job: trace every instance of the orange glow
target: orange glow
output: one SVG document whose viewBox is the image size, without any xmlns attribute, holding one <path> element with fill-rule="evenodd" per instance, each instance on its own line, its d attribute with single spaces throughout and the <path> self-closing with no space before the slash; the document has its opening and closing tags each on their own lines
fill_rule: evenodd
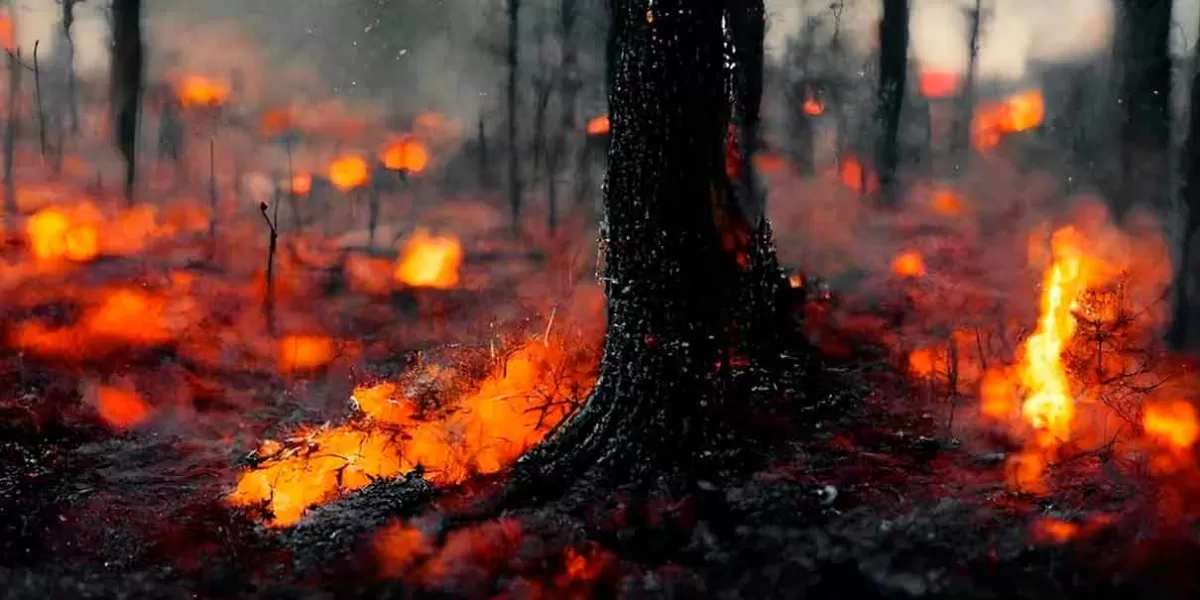
<svg viewBox="0 0 1200 600">
<path fill-rule="evenodd" d="M 769 152 L 759 152 L 754 155 L 754 164 L 759 173 L 766 174 L 770 174 L 780 172 L 786 168 L 787 164 L 785 159 L 777 153 Z"/>
<path fill-rule="evenodd" d="M 1009 374 L 996 368 L 989 368 L 984 374 L 980 386 L 980 411 L 984 416 L 997 421 L 1006 422 L 1016 414 L 1019 408 L 1016 389 L 1010 379 Z"/>
<path fill-rule="evenodd" d="M 1033 129 L 1042 124 L 1045 114 L 1044 98 L 1039 90 L 1031 90 L 1014 95 L 1001 102 L 981 105 L 977 110 L 972 123 L 972 143 L 977 150 L 984 151 L 997 147 L 1005 135 Z"/>
<path fill-rule="evenodd" d="M 2 10 L 0 13 L 0 43 L 6 51 L 15 51 L 16 47 L 16 41 L 14 24 L 7 10 Z"/>
<path fill-rule="evenodd" d="M 293 175 L 291 183 L 291 191 L 294 195 L 301 196 L 306 196 L 311 192 L 312 186 L 312 176 L 308 173 L 297 173 Z"/>
<path fill-rule="evenodd" d="M 230 89 L 225 84 L 212 80 L 200 75 L 187 75 L 179 82 L 177 91 L 180 101 L 184 107 L 213 107 L 222 105 L 226 102 L 230 94 Z"/>
<path fill-rule="evenodd" d="M 587 124 L 586 129 L 588 135 L 593 136 L 598 136 L 607 135 L 610 131 L 610 121 L 608 115 L 602 115 L 591 119 Z"/>
<path fill-rule="evenodd" d="M 944 361 L 937 355 L 935 350 L 930 348 L 920 348 L 910 353 L 908 360 L 910 371 L 914 374 L 921 377 L 929 377 L 933 375 L 939 366 L 944 366 Z"/>
<path fill-rule="evenodd" d="M 810 92 L 807 92 L 802 108 L 805 115 L 814 117 L 823 115 L 825 111 L 824 103 Z"/>
<path fill-rule="evenodd" d="M 425 230 L 419 228 L 407 241 L 399 259 L 394 274 L 395 280 L 408 286 L 441 289 L 450 289 L 457 285 L 460 277 L 459 271 L 464 259 L 463 249 L 458 239 L 452 236 L 434 236 Z"/>
<path fill-rule="evenodd" d="M 170 342 L 174 336 L 168 325 L 165 301 L 142 290 L 131 288 L 115 288 L 95 291 L 77 324 L 60 328 L 50 328 L 36 321 L 23 322 L 13 328 L 10 340 L 16 347 L 39 354 L 66 357 L 94 351 L 102 351 L 117 343 L 148 347 Z"/>
<path fill-rule="evenodd" d="M 1063 544 L 1075 538 L 1080 532 L 1080 525 L 1059 519 L 1045 517 L 1033 522 L 1031 526 L 1031 533 L 1034 539 L 1043 543 Z"/>
<path fill-rule="evenodd" d="M 286 107 L 267 110 L 260 118 L 260 131 L 266 137 L 274 137 L 283 133 L 294 126 L 295 122 L 295 111 L 290 107 Z"/>
<path fill-rule="evenodd" d="M 422 142 L 414 138 L 408 137 L 392 143 L 385 148 L 383 154 L 383 161 L 386 168 L 390 170 L 404 170 L 414 173 L 420 173 L 426 168 L 429 158 L 428 150 Z"/>
<path fill-rule="evenodd" d="M 838 177 L 844 186 L 860 193 L 872 193 L 878 190 L 878 182 L 874 175 L 866 173 L 861 162 L 854 155 L 846 155 L 839 160 L 838 171 Z"/>
<path fill-rule="evenodd" d="M 1200 435 L 1200 426 L 1197 419 L 1197 411 L 1191 403 L 1183 401 L 1150 403 L 1144 408 L 1143 427 L 1148 435 L 1165 443 L 1175 450 L 1186 450 L 1193 446 Z"/>
<path fill-rule="evenodd" d="M 919 77 L 919 88 L 921 95 L 927 98 L 945 98 L 953 96 L 958 93 L 959 83 L 959 77 L 956 73 L 944 71 L 923 71 Z"/>
<path fill-rule="evenodd" d="M 105 386 L 99 386 L 96 392 L 96 405 L 99 416 L 110 427 L 118 430 L 127 429 L 143 422 L 149 417 L 151 410 L 147 403 L 135 392 L 128 389 Z"/>
<path fill-rule="evenodd" d="M 960 197 L 951 190 L 943 189 L 935 190 L 931 197 L 930 206 L 931 210 L 937 215 L 949 217 L 958 216 L 963 211 L 963 203 Z"/>
<path fill-rule="evenodd" d="M 345 155 L 332 162 L 329 168 L 329 180 L 334 186 L 343 191 L 348 191 L 364 185 L 369 180 L 369 168 L 367 163 L 362 157 L 355 155 Z"/>
<path fill-rule="evenodd" d="M 37 212 L 27 222 L 26 231 L 31 251 L 36 258 L 44 261 L 65 259 L 77 262 L 84 262 L 95 258 L 99 252 L 97 230 L 93 223 L 72 222 L 72 214 L 54 207 L 48 207 Z"/>
<path fill-rule="evenodd" d="M 376 533 L 372 540 L 372 545 L 381 576 L 389 578 L 396 578 L 405 574 L 416 562 L 432 553 L 433 547 L 430 541 L 420 530 L 397 521 L 390 523 Z"/>
<path fill-rule="evenodd" d="M 926 270 L 922 255 L 918 252 L 914 251 L 905 251 L 894 258 L 891 265 L 892 273 L 898 276 L 908 278 L 914 278 L 926 275 Z"/>
<path fill-rule="evenodd" d="M 280 340 L 279 353 L 279 367 L 281 372 L 288 373 L 303 371 L 310 371 L 325 366 L 331 362 L 335 356 L 335 346 L 333 340 L 327 337 L 314 335 L 287 335 Z"/>
<path fill-rule="evenodd" d="M 284 444 L 275 444 L 259 451 L 272 450 L 271 457 L 255 469 L 244 473 L 227 501 L 236 506 L 267 505 L 273 515 L 272 526 L 286 526 L 296 523 L 309 506 L 326 502 L 344 491 L 363 488 L 376 478 L 400 475 L 422 465 L 428 479 L 439 484 L 459 483 L 473 473 L 495 473 L 511 463 L 567 414 L 566 406 L 552 405 L 542 411 L 547 399 L 582 398 L 591 388 L 590 368 L 572 359 L 565 345 L 538 341 L 523 345 L 474 389 L 453 403 L 458 409 L 432 420 L 417 420 L 415 402 L 402 396 L 396 385 L 386 384 L 360 388 L 354 391 L 354 401 L 369 420 L 349 423 L 337 428 L 314 428 L 300 431 Z"/>
</svg>

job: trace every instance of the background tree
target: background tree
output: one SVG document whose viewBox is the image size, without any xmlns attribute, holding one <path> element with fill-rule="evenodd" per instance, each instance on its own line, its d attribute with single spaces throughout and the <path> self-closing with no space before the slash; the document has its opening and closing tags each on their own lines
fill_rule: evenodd
<svg viewBox="0 0 1200 600">
<path fill-rule="evenodd" d="M 780 290 L 784 280 L 773 260 L 769 229 L 763 220 L 755 230 L 731 190 L 725 147 L 735 105 L 743 128 L 758 117 L 754 73 L 739 74 L 736 98 L 731 102 L 722 18 L 728 15 L 735 54 L 752 57 L 762 51 L 762 2 L 714 0 L 614 0 L 611 5 L 615 54 L 609 98 L 612 127 L 601 239 L 608 328 L 600 377 L 585 407 L 550 439 L 519 462 L 513 476 L 530 494 L 550 494 L 588 472 L 619 480 L 649 481 L 656 475 L 700 468 L 709 451 L 731 442 L 730 410 L 747 408 L 730 400 L 746 396 L 733 393 L 735 365 L 759 343 L 743 316 L 745 298 L 761 289 Z M 781 314 L 778 306 L 755 306 L 760 317 Z M 742 28 L 756 15 L 758 27 Z M 761 62 L 745 68 L 761 70 Z"/>
<path fill-rule="evenodd" d="M 1169 38 L 1171 26 L 1171 0 L 1122 0 L 1118 7 L 1118 46 L 1120 61 L 1120 103 L 1124 107 L 1120 138 L 1121 166 L 1121 190 L 1112 200 L 1114 212 L 1120 218 L 1137 202 L 1143 202 L 1159 211 L 1166 211 L 1170 197 L 1169 180 L 1171 71 L 1172 65 L 1169 53 Z"/>
<path fill-rule="evenodd" d="M 951 151 L 953 158 L 960 167 L 966 165 L 969 160 L 971 126 L 974 116 L 975 94 L 982 14 L 982 0 L 974 0 L 973 5 L 965 11 L 968 22 L 968 59 L 965 71 L 956 100 L 956 109 L 953 123 Z"/>
<path fill-rule="evenodd" d="M 1183 183 L 1182 190 L 1183 209 L 1187 215 L 1183 232 L 1181 236 L 1182 242 L 1174 288 L 1176 292 L 1173 323 L 1168 333 L 1168 340 L 1176 349 L 1193 346 L 1194 317 L 1200 310 L 1200 262 L 1197 234 L 1200 230 L 1200 70 L 1194 69 L 1190 85 L 1190 110 L 1187 135 L 1180 164 Z M 1200 43 L 1195 48 L 1197 64 L 1200 64 Z"/>
<path fill-rule="evenodd" d="M 878 175 L 884 202 L 893 205 L 897 196 L 897 169 L 900 157 L 899 136 L 902 109 L 906 91 L 908 43 L 909 8 L 907 0 L 883 0 L 883 12 L 879 27 L 879 82 L 877 92 L 877 120 L 882 130 L 878 138 L 876 153 Z"/>
<path fill-rule="evenodd" d="M 138 122 L 144 74 L 144 52 L 141 34 L 141 0 L 113 0 L 112 8 L 113 28 L 113 44 L 111 56 L 110 84 L 113 131 L 116 145 L 126 161 L 125 195 L 128 202 L 133 203 L 137 168 L 136 143 Z"/>
<path fill-rule="evenodd" d="M 518 99 L 520 27 L 521 0 L 508 0 L 507 8 L 508 24 L 507 66 L 508 70 L 507 90 L 508 164 L 508 191 L 513 233 L 519 233 L 522 196 L 519 150 L 519 131 L 517 118 L 518 110 Z"/>
</svg>

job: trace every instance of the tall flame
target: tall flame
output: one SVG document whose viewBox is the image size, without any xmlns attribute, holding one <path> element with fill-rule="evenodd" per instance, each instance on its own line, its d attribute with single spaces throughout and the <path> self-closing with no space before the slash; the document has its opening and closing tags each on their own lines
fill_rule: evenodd
<svg viewBox="0 0 1200 600">
<path fill-rule="evenodd" d="M 985 104 L 978 109 L 972 122 L 972 142 L 975 148 L 982 151 L 991 149 L 997 146 L 1005 135 L 1033 129 L 1039 126 L 1043 121 L 1045 114 L 1044 98 L 1039 90 L 1029 90 L 1012 96 L 999 103 Z"/>
</svg>

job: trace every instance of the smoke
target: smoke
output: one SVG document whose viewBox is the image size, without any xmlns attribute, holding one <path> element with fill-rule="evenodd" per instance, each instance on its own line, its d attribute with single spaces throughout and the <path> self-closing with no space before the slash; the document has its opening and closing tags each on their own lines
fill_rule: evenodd
<svg viewBox="0 0 1200 600">
<path fill-rule="evenodd" d="M 1112 33 L 1113 14 L 1111 0 L 1059 0 L 1055 2 L 1040 0 L 984 0 L 979 67 L 981 77 L 1005 80 L 1021 80 L 1033 62 L 1067 62 L 1087 57 L 1107 47 Z M 910 22 L 912 55 L 924 68 L 962 72 L 968 58 L 967 40 L 969 23 L 966 12 L 975 0 L 921 0 L 913 2 Z M 766 45 L 778 58 L 788 38 L 801 30 L 804 19 L 821 13 L 832 20 L 830 6 L 837 3 L 825 0 L 797 5 L 794 0 L 765 0 L 772 20 Z M 874 47 L 880 3 L 876 0 L 845 0 L 841 21 L 848 40 L 861 51 Z M 1177 23 L 1194 23 L 1195 0 L 1181 0 L 1176 4 L 1189 4 L 1189 10 L 1176 15 Z"/>
</svg>

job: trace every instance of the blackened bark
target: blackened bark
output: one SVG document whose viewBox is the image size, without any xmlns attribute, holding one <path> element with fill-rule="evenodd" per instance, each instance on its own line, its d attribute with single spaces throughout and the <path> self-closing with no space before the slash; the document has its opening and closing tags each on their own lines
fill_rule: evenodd
<svg viewBox="0 0 1200 600">
<path fill-rule="evenodd" d="M 62 10 L 61 24 L 62 28 L 62 50 L 63 54 L 67 109 L 70 120 L 70 131 L 74 134 L 78 134 L 80 125 L 77 85 L 77 79 L 75 71 L 75 49 L 72 34 L 72 29 L 74 21 L 74 6 L 81 0 L 61 0 Z"/>
<path fill-rule="evenodd" d="M 116 145 L 126 161 L 125 192 L 127 202 L 133 204 L 137 165 L 136 148 L 137 129 L 142 91 L 144 66 L 144 52 L 141 34 L 141 0 L 113 0 L 112 8 L 113 28 L 113 45 L 111 59 L 111 98 L 112 120 Z"/>
<path fill-rule="evenodd" d="M 1191 81 L 1189 126 L 1181 164 L 1183 182 L 1182 197 L 1187 216 L 1184 229 L 1174 288 L 1176 292 L 1173 321 L 1168 332 L 1168 341 L 1176 348 L 1182 349 L 1194 346 L 1192 331 L 1194 316 L 1200 309 L 1200 262 L 1197 234 L 1200 230 L 1200 70 L 1195 70 Z M 1197 58 L 1200 58 L 1200 46 L 1196 46 Z"/>
<path fill-rule="evenodd" d="M 647 481 L 656 476 L 702 469 L 709 451 L 730 442 L 731 392 L 738 332 L 738 306 L 744 297 L 748 258 L 729 249 L 726 237 L 732 228 L 749 229 L 730 193 L 725 158 L 731 112 L 722 23 L 728 3 L 744 10 L 744 3 L 721 0 L 613 0 L 613 46 L 620 49 L 609 88 L 610 138 L 602 236 L 608 329 L 599 380 L 585 407 L 541 446 L 517 463 L 513 476 L 528 495 L 550 494 L 591 473 L 610 480 Z M 760 227 L 765 247 L 770 249 L 769 227 Z M 757 111 L 746 109 L 752 121 Z"/>
<path fill-rule="evenodd" d="M 973 7 L 967 12 L 970 24 L 968 36 L 968 61 L 964 77 L 958 94 L 952 132 L 952 142 L 951 151 L 953 159 L 964 168 L 969 161 L 970 140 L 975 101 L 975 83 L 978 59 L 982 0 L 975 0 Z"/>
<path fill-rule="evenodd" d="M 522 199 L 522 187 L 518 149 L 518 134 L 517 110 L 518 94 L 517 86 L 519 71 L 519 38 L 520 28 L 519 21 L 521 0 L 508 0 L 508 39 L 507 56 L 508 70 L 507 93 L 508 125 L 508 163 L 509 197 L 513 235 L 519 234 Z"/>
<path fill-rule="evenodd" d="M 15 143 L 18 135 L 19 119 L 19 95 L 21 83 L 21 72 L 23 68 L 20 59 L 20 48 L 7 53 L 8 58 L 7 65 L 9 72 L 9 85 L 7 119 L 3 142 L 4 158 L 3 170 L 6 220 L 7 225 L 10 230 L 15 226 L 16 217 L 19 210 L 16 198 L 14 168 Z"/>
<path fill-rule="evenodd" d="M 1161 213 L 1167 209 L 1169 196 L 1169 173 L 1171 70 L 1169 39 L 1171 24 L 1171 0 L 1122 0 L 1119 21 L 1122 25 L 1119 39 L 1122 67 L 1120 93 L 1124 112 L 1121 133 L 1121 169 L 1122 181 L 1120 193 L 1113 200 L 1113 212 L 1120 218 L 1136 203 L 1143 203 Z"/>
<path fill-rule="evenodd" d="M 876 148 L 876 160 L 882 200 L 888 204 L 894 204 L 897 199 L 897 169 L 899 162 L 899 135 L 901 112 L 906 91 L 909 13 L 908 0 L 883 0 L 883 12 L 879 27 L 879 80 L 877 92 L 877 122 L 881 129 Z"/>
</svg>

